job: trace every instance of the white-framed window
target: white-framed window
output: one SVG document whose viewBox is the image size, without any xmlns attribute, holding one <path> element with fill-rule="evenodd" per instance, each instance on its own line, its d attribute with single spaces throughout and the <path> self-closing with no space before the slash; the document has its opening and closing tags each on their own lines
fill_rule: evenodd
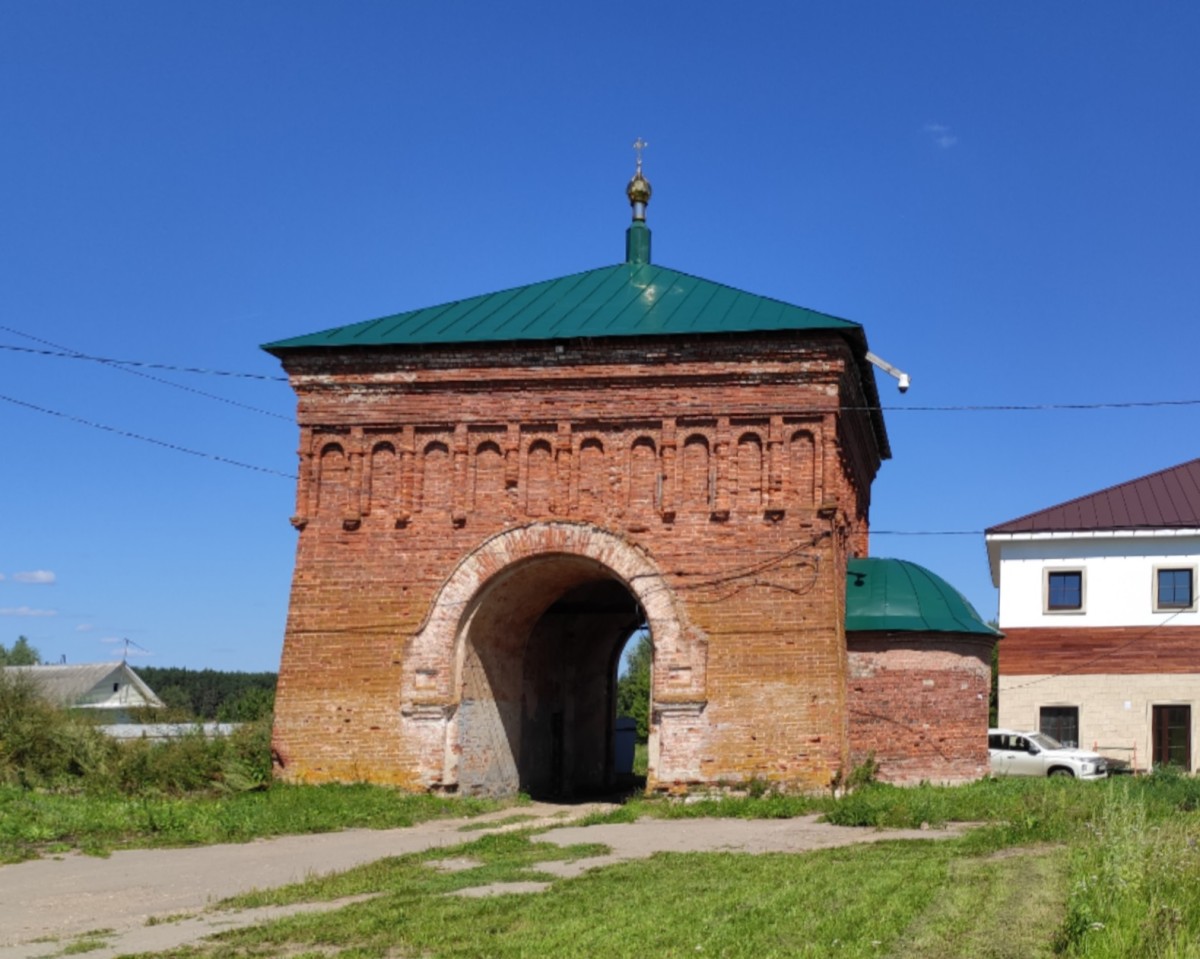
<svg viewBox="0 0 1200 959">
<path fill-rule="evenodd" d="M 1044 612 L 1053 614 L 1066 613 L 1081 613 L 1085 610 L 1086 592 L 1086 584 L 1085 571 L 1080 568 L 1047 568 L 1044 572 L 1043 591 L 1044 605 Z"/>
<path fill-rule="evenodd" d="M 1153 580 L 1153 609 L 1158 612 L 1171 612 L 1190 611 L 1196 609 L 1196 574 L 1195 567 L 1187 566 L 1155 566 Z"/>
</svg>

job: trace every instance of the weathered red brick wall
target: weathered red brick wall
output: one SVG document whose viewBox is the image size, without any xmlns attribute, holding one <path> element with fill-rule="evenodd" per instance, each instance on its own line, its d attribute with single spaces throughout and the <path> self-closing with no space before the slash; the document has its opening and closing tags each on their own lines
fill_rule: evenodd
<svg viewBox="0 0 1200 959">
<path fill-rule="evenodd" d="M 763 777 L 796 788 L 822 788 L 848 760 L 844 592 L 846 556 L 865 551 L 870 485 L 880 460 L 855 363 L 844 340 L 831 333 L 672 340 L 297 353 L 284 357 L 298 400 L 301 466 L 295 518 L 299 541 L 277 702 L 274 744 L 282 776 L 295 781 L 368 780 L 419 788 L 454 788 L 458 756 L 474 746 L 453 740 L 463 693 L 462 664 L 420 660 L 416 651 L 455 572 L 499 535 L 521 531 L 522 556 L 584 551 L 608 537 L 645 563 L 671 595 L 671 628 L 679 631 L 679 663 L 656 650 L 651 789 Z M 547 591 L 566 588 L 575 567 L 539 566 Z"/>
<path fill-rule="evenodd" d="M 987 731 L 992 640 L 970 634 L 848 633 L 849 667 L 849 708 L 851 763 L 859 765 L 873 752 L 881 780 L 900 784 L 965 782 L 988 775 Z"/>
</svg>

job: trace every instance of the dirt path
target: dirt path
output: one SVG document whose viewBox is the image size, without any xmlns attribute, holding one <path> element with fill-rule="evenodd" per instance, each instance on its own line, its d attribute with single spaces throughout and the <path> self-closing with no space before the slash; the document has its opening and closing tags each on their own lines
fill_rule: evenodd
<svg viewBox="0 0 1200 959">
<path fill-rule="evenodd" d="M 182 849 L 120 851 L 105 859 L 73 855 L 0 867 L 0 959 L 27 959 L 57 955 L 84 934 L 95 933 L 96 947 L 86 953 L 93 959 L 176 947 L 217 931 L 300 911 L 335 908 L 342 903 L 240 911 L 204 911 L 219 900 L 251 890 L 275 887 L 387 857 L 466 843 L 483 833 L 461 827 L 528 814 L 528 820 L 495 828 L 522 828 L 534 824 L 564 824 L 541 837 L 560 845 L 599 841 L 611 847 L 611 854 L 577 862 L 548 864 L 539 868 L 565 876 L 628 859 L 647 857 L 658 851 L 696 851 L 795 852 L 881 839 L 951 836 L 955 831 L 876 831 L 819 824 L 813 816 L 787 820 L 656 820 L 624 825 L 577 827 L 568 823 L 601 807 L 539 804 L 468 820 L 438 820 L 399 830 L 349 830 L 337 833 L 286 837 L 244 844 Z M 502 887 L 476 890 L 480 895 L 519 891 Z"/>
</svg>

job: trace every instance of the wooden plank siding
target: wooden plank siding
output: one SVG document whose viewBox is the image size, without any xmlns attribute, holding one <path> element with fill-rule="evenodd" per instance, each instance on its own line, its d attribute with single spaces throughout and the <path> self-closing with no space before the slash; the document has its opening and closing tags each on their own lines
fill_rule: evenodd
<svg viewBox="0 0 1200 959">
<path fill-rule="evenodd" d="M 1080 628 L 1006 628 L 999 646 L 999 670 L 1001 675 L 1100 674 L 1200 673 L 1200 627 L 1139 626 L 1134 627 Z"/>
</svg>

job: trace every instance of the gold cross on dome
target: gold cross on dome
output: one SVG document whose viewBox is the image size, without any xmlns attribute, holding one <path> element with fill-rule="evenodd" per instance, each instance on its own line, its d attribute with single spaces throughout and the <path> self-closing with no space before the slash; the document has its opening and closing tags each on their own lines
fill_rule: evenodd
<svg viewBox="0 0 1200 959">
<path fill-rule="evenodd" d="M 636 152 L 637 156 L 637 169 L 640 174 L 642 164 L 642 151 L 650 145 L 639 136 L 636 141 L 632 145 Z"/>
</svg>

